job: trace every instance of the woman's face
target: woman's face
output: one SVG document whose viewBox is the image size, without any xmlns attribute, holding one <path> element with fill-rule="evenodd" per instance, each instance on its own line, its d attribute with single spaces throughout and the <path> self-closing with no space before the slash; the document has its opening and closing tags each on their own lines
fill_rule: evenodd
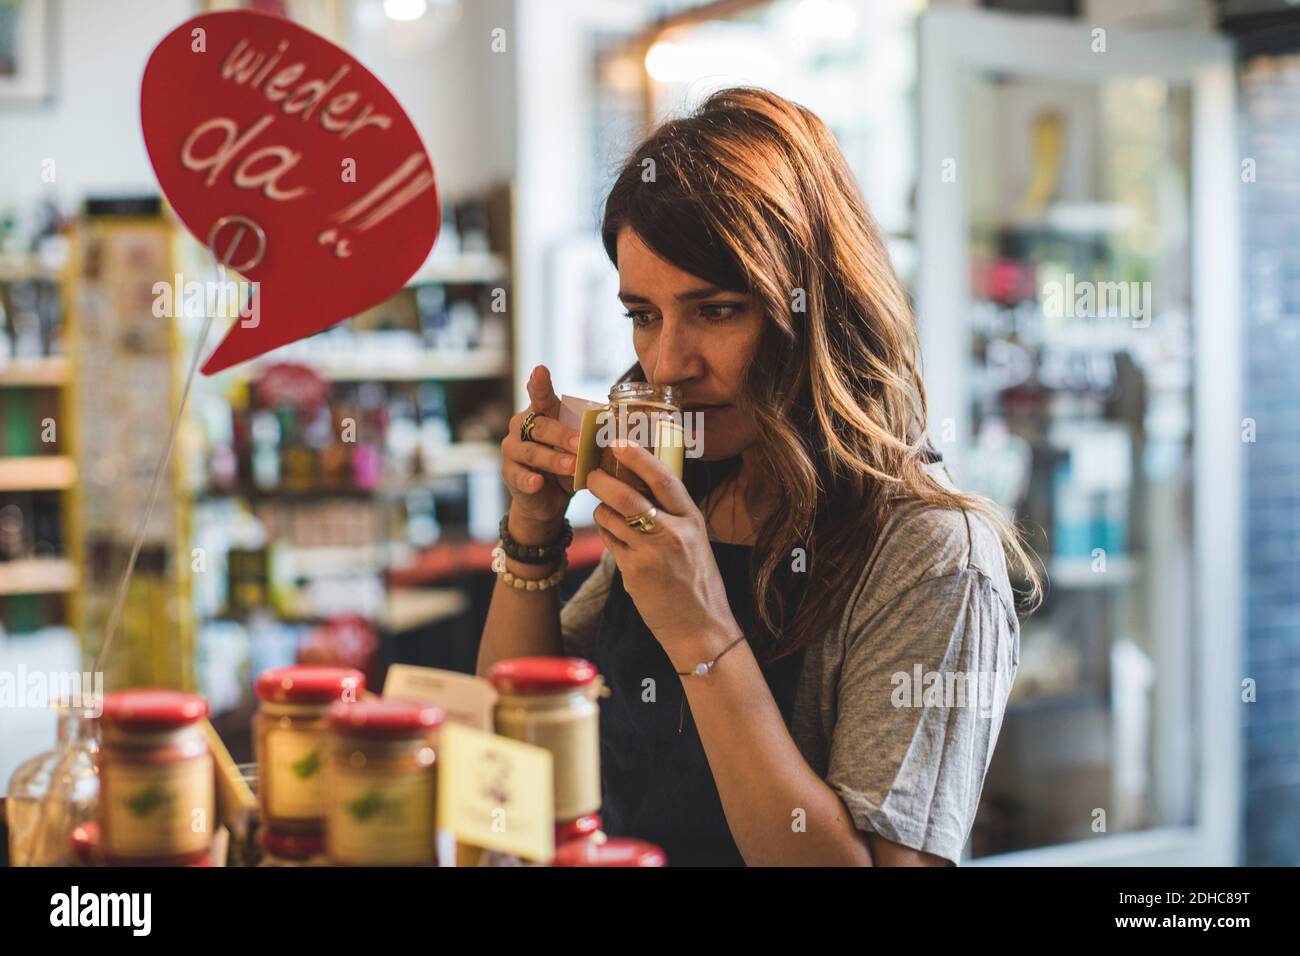
<svg viewBox="0 0 1300 956">
<path fill-rule="evenodd" d="M 623 227 L 616 239 L 621 298 L 633 327 L 633 341 L 639 362 L 649 382 L 680 387 L 690 427 L 704 430 L 694 435 L 705 459 L 726 459 L 739 453 L 757 439 L 754 423 L 737 408 L 744 373 L 757 347 L 762 321 L 751 296 L 723 290 L 682 270 L 655 254 L 630 227 Z"/>
</svg>

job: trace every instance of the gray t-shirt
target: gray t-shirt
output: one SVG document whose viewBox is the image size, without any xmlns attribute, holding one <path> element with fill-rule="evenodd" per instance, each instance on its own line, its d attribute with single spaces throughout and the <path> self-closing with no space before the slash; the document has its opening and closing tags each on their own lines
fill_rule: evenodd
<svg viewBox="0 0 1300 956">
<path fill-rule="evenodd" d="M 967 842 L 1019 659 L 1019 626 L 1000 541 L 990 524 L 977 514 L 908 502 L 897 507 L 879 537 L 837 628 L 807 648 L 791 717 L 791 736 L 812 769 L 839 795 L 860 830 L 873 832 L 888 840 L 958 862 Z M 600 615 L 616 566 L 609 552 L 560 612 L 565 653 L 589 656 L 598 631 Z"/>
</svg>

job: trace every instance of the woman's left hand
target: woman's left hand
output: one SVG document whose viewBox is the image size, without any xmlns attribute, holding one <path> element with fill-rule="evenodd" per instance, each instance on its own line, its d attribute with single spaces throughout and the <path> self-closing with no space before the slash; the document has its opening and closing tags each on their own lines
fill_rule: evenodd
<svg viewBox="0 0 1300 956">
<path fill-rule="evenodd" d="M 642 479 L 655 497 L 654 503 L 630 485 L 597 468 L 588 475 L 587 487 L 601 502 L 593 515 L 601 536 L 622 573 L 624 586 L 649 630 L 654 634 L 679 672 L 713 657 L 740 635 L 708 537 L 705 520 L 683 483 L 645 448 L 632 444 L 612 448 L 620 463 Z M 627 525 L 625 517 L 647 512 L 655 504 L 654 530 L 646 532 Z"/>
</svg>

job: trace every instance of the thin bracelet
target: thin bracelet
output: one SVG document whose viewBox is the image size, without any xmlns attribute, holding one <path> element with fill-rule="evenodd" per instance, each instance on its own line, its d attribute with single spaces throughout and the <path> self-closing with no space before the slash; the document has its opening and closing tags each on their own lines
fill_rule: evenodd
<svg viewBox="0 0 1300 956">
<path fill-rule="evenodd" d="M 686 671 L 677 671 L 678 676 L 707 676 L 726 653 L 745 640 L 745 635 L 743 634 L 721 651 L 716 657 L 709 661 L 700 663 L 690 670 Z"/>
<path fill-rule="evenodd" d="M 517 590 L 538 591 L 546 590 L 556 587 L 565 576 L 567 569 L 567 554 L 561 557 L 559 568 L 549 576 L 539 579 L 526 578 L 520 577 L 506 569 L 505 561 L 506 553 L 499 540 L 497 547 L 493 549 L 492 570 L 500 576 L 503 582 Z"/>
</svg>

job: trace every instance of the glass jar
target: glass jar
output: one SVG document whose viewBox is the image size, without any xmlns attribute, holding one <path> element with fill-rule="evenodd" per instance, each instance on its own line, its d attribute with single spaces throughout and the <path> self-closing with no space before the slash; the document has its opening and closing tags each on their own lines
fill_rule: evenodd
<svg viewBox="0 0 1300 956">
<path fill-rule="evenodd" d="M 558 867 L 665 867 L 667 863 L 666 855 L 657 845 L 634 839 L 614 838 L 601 843 L 586 840 L 572 841 L 558 848 L 552 865 Z"/>
<path fill-rule="evenodd" d="M 380 866 L 408 866 L 433 865 L 436 861 L 435 778 L 436 766 L 435 738 L 444 716 L 441 707 L 424 702 L 380 699 L 331 707 L 329 754 L 326 767 L 326 852 L 331 862 L 341 865 Z"/>
<path fill-rule="evenodd" d="M 666 420 L 680 425 L 682 421 L 680 390 L 674 386 L 653 384 L 645 382 L 624 382 L 613 385 L 609 393 L 609 407 L 616 417 L 612 426 L 614 437 L 628 440 L 657 454 L 659 447 L 659 421 Z M 599 468 L 650 497 L 650 491 L 641 478 L 618 460 L 607 442 L 601 442 Z M 607 429 L 597 434 L 609 434 Z"/>
<path fill-rule="evenodd" d="M 61 704 L 57 709 L 57 742 L 53 748 L 21 764 L 10 777 L 5 803 L 9 844 L 9 857 L 11 866 L 64 866 L 77 862 L 70 836 L 81 825 L 94 819 L 99 789 L 97 758 L 99 747 L 99 727 L 96 719 L 85 715 L 85 708 Z"/>
<path fill-rule="evenodd" d="M 106 695 L 101 720 L 99 831 L 103 858 L 111 865 L 189 865 L 207 857 L 216 820 L 213 760 L 200 722 L 208 713 L 207 701 L 199 694 L 168 690 L 127 690 Z"/>
<path fill-rule="evenodd" d="M 599 714 L 597 700 L 602 688 L 595 666 L 579 658 L 533 657 L 500 661 L 490 669 L 489 678 L 499 694 L 495 710 L 495 727 L 497 734 L 547 749 L 553 757 L 554 809 L 556 822 L 572 821 L 600 810 L 601 799 L 599 752 Z"/>
<path fill-rule="evenodd" d="M 328 733 L 328 710 L 333 703 L 355 704 L 364 690 L 364 675 L 356 669 L 323 666 L 301 665 L 268 670 L 258 676 L 254 689 L 260 702 L 253 728 L 259 780 L 258 795 L 263 828 L 284 834 L 317 835 L 323 832 L 322 776 Z"/>
</svg>

